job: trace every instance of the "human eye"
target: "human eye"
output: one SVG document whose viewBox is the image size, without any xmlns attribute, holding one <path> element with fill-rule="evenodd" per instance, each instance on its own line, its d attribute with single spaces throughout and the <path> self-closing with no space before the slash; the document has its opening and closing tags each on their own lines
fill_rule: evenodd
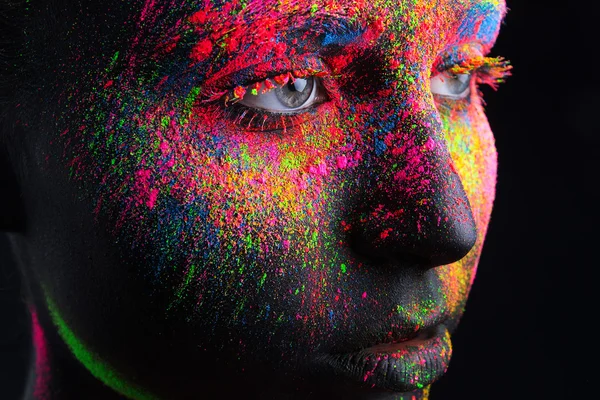
<svg viewBox="0 0 600 400">
<path fill-rule="evenodd" d="M 465 101 L 470 98 L 471 93 L 477 88 L 479 84 L 486 84 L 496 89 L 498 85 L 504 81 L 506 77 L 510 75 L 511 66 L 509 62 L 501 57 L 486 57 L 476 53 L 468 48 L 448 54 L 439 61 L 430 77 L 430 89 L 435 98 L 446 101 Z"/>
<path fill-rule="evenodd" d="M 430 78 L 430 89 L 433 94 L 452 99 L 463 99 L 469 96 L 471 89 L 472 73 L 454 74 L 448 71 L 444 71 Z"/>
<path fill-rule="evenodd" d="M 218 102 L 223 106 L 225 114 L 228 119 L 244 129 L 266 131 L 274 131 L 285 130 L 302 123 L 310 121 L 319 106 L 329 100 L 323 80 L 325 73 L 318 71 L 289 71 L 282 74 L 274 75 L 252 83 L 239 85 L 224 92 Z"/>
<path fill-rule="evenodd" d="M 318 77 L 314 76 L 309 76 L 302 78 L 295 78 L 288 73 L 288 76 L 279 79 L 279 83 L 266 80 L 245 91 L 244 96 L 239 100 L 239 104 L 251 108 L 263 110 L 267 112 L 283 114 L 295 114 L 319 104 L 325 100 L 325 95 L 322 83 Z"/>
</svg>

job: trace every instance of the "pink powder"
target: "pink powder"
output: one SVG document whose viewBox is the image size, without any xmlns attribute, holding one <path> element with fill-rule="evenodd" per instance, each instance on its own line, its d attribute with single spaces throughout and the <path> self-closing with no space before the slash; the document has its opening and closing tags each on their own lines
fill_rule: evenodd
<svg viewBox="0 0 600 400">
<path fill-rule="evenodd" d="M 150 209 L 153 209 L 155 205 L 158 195 L 159 191 L 157 188 L 153 188 L 155 189 L 152 189 L 149 195 L 149 198 L 146 204 Z"/>
<path fill-rule="evenodd" d="M 34 391 L 34 397 L 37 399 L 43 400 L 48 398 L 47 391 L 49 386 L 50 376 L 49 355 L 47 342 L 45 338 L 43 330 L 39 322 L 37 311 L 31 307 L 30 310 L 32 321 L 32 337 L 36 355 L 35 362 L 35 371 L 36 379 Z"/>
<path fill-rule="evenodd" d="M 144 21 L 148 14 L 148 12 L 154 8 L 155 0 L 148 0 L 144 6 L 140 16 L 140 21 Z"/>
<path fill-rule="evenodd" d="M 436 145 L 435 141 L 430 137 L 429 137 L 425 144 L 425 146 L 428 150 L 432 151 L 431 150 L 435 149 Z"/>
<path fill-rule="evenodd" d="M 327 170 L 327 166 L 325 162 L 321 162 L 318 166 L 317 174 L 322 175 L 322 176 L 327 175 L 328 171 Z"/>
<path fill-rule="evenodd" d="M 136 177 L 135 188 L 137 192 L 134 196 L 137 204 L 144 204 L 151 209 L 155 206 L 159 191 L 157 188 L 152 188 L 150 183 L 151 175 L 151 169 L 144 169 L 142 170 L 138 170 L 135 174 Z"/>
<path fill-rule="evenodd" d="M 169 144 L 165 141 L 163 141 L 160 145 L 160 149 L 163 155 L 164 155 L 169 152 L 170 148 Z"/>
<path fill-rule="evenodd" d="M 347 157 L 344 155 L 337 157 L 337 164 L 338 168 L 343 169 L 344 169 L 347 167 L 348 161 Z"/>
</svg>

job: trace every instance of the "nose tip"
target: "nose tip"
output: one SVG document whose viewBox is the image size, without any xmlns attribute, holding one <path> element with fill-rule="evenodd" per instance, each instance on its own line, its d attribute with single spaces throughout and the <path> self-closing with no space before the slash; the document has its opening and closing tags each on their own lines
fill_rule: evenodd
<svg viewBox="0 0 600 400">
<path fill-rule="evenodd" d="M 375 264 L 382 264 L 404 266 L 417 266 L 426 269 L 453 263 L 463 258 L 475 245 L 477 238 L 477 228 L 468 199 L 459 177 L 455 174 L 448 174 L 444 172 L 433 179 L 427 195 L 417 197 L 404 194 L 402 190 L 394 192 L 380 189 L 373 191 L 369 201 L 362 201 L 362 206 L 355 210 L 357 218 L 354 222 L 348 242 L 352 251 L 360 258 Z"/>
<path fill-rule="evenodd" d="M 379 224 L 360 224 L 360 228 L 350 231 L 349 245 L 352 251 L 361 259 L 380 265 L 415 266 L 426 269 L 453 263 L 465 257 L 474 246 L 477 239 L 477 229 L 470 210 L 459 217 L 450 218 L 446 217 L 421 219 L 407 217 L 399 220 L 393 226 L 385 227 Z"/>
</svg>

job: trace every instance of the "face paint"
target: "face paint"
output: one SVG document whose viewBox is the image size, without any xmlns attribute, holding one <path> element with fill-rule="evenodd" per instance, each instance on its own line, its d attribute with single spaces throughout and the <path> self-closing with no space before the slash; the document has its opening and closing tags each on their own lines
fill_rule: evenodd
<svg viewBox="0 0 600 400">
<path fill-rule="evenodd" d="M 72 279 L 82 282 L 71 294 L 105 299 L 85 312 L 99 313 L 107 335 L 116 334 L 126 343 L 137 343 L 142 332 L 149 337 L 123 358 L 95 340 L 76 306 L 64 311 L 66 283 L 57 284 L 49 273 L 41 273 L 55 324 L 75 355 L 97 378 L 129 398 L 167 397 L 196 390 L 190 377 L 202 370 L 203 382 L 211 382 L 221 368 L 269 378 L 280 368 L 292 387 L 304 386 L 312 369 L 319 376 L 338 376 L 340 383 L 378 390 L 417 391 L 418 395 L 446 371 L 451 353 L 450 334 L 462 313 L 475 273 L 494 198 L 496 156 L 493 139 L 476 87 L 477 83 L 497 84 L 510 68 L 501 58 L 487 58 L 506 8 L 501 1 L 296 1 L 146 1 L 135 23 L 135 35 L 101 62 L 86 60 L 81 67 L 91 72 L 64 91 L 56 120 L 62 134 L 52 139 L 50 155 L 68 174 L 79 202 L 90 204 L 89 223 L 110 250 L 101 256 L 100 269 L 77 267 Z M 160 384 L 161 368 L 135 369 L 145 351 L 152 351 L 178 376 Z M 133 370 L 146 378 L 114 380 Z M 114 373 L 96 373 L 106 367 Z"/>
<path fill-rule="evenodd" d="M 35 309 L 30 309 L 32 328 L 32 334 L 33 344 L 35 351 L 35 374 L 36 378 L 33 393 L 34 398 L 42 400 L 46 400 L 48 397 L 45 390 L 49 387 L 49 383 L 51 379 L 51 371 L 50 370 L 48 344 L 44 336 L 43 328 L 41 328 L 37 313 Z"/>
</svg>

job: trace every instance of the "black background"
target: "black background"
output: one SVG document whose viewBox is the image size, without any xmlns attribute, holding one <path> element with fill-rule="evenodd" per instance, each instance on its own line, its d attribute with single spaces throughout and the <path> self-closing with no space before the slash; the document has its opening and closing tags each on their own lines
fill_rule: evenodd
<svg viewBox="0 0 600 400">
<path fill-rule="evenodd" d="M 433 386 L 432 399 L 545 399 L 590 398 L 595 391 L 592 366 L 597 348 L 594 325 L 597 318 L 595 294 L 600 288 L 597 282 L 599 227 L 598 162 L 600 103 L 600 68 L 597 61 L 600 39 L 600 6 L 591 2 L 541 2 L 508 0 L 509 12 L 493 54 L 507 57 L 514 65 L 513 76 L 496 92 L 485 90 L 488 116 L 496 136 L 499 158 L 499 173 L 496 202 L 478 273 L 463 320 L 453 339 L 454 353 L 448 374 Z M 24 307 L 20 301 L 20 278 L 8 254 L 5 238 L 0 235 L 0 399 L 17 400 L 22 389 L 29 349 L 29 328 Z"/>
</svg>

